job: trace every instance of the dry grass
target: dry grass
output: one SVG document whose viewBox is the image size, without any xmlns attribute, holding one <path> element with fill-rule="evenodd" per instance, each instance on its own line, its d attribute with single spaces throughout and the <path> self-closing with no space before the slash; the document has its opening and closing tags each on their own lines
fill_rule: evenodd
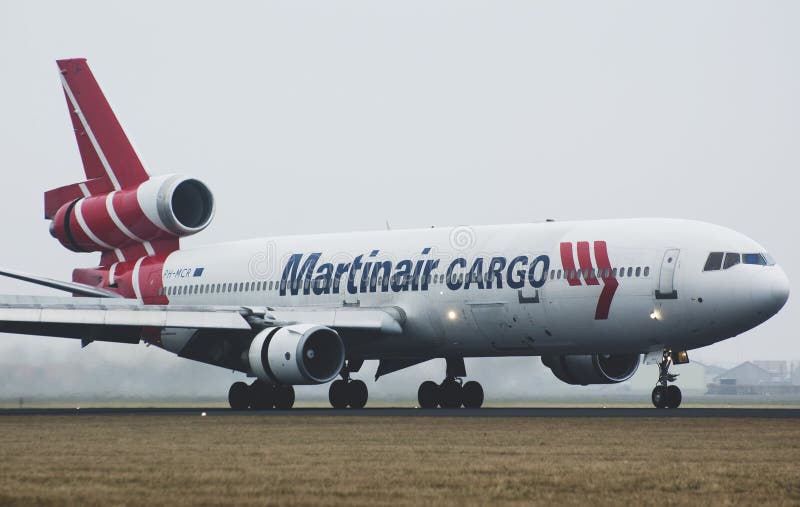
<svg viewBox="0 0 800 507">
<path fill-rule="evenodd" d="M 720 419 L 602 419 L 398 418 L 211 416 L 9 416 L 0 418 L 0 504 L 142 505 L 147 504 L 194 505 L 358 505 L 435 504 L 465 505 L 508 504 L 733 504 L 800 504 L 800 425 L 796 420 Z"/>
</svg>

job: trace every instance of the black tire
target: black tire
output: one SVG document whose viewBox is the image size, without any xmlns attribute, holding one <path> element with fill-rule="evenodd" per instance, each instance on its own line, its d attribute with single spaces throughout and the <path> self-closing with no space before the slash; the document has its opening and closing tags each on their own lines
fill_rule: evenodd
<svg viewBox="0 0 800 507">
<path fill-rule="evenodd" d="M 666 408 L 677 408 L 680 406 L 682 399 L 682 394 L 680 389 L 675 385 L 669 385 L 666 390 Z"/>
<path fill-rule="evenodd" d="M 250 404 L 250 387 L 246 383 L 239 381 L 241 382 L 235 382 L 229 389 L 228 399 L 231 409 L 236 410 L 244 410 L 248 408 Z"/>
<path fill-rule="evenodd" d="M 289 385 L 277 385 L 275 391 L 275 409 L 287 410 L 292 408 L 295 400 L 295 394 L 293 386 Z"/>
<path fill-rule="evenodd" d="M 251 398 L 250 403 L 251 408 L 257 410 L 268 410 L 273 408 L 275 403 L 275 387 L 272 383 L 257 379 L 250 385 L 250 394 Z"/>
<path fill-rule="evenodd" d="M 439 389 L 440 396 L 439 405 L 443 408 L 448 408 L 452 409 L 461 407 L 462 403 L 462 385 L 453 380 L 449 380 L 442 383 Z"/>
<path fill-rule="evenodd" d="M 484 392 L 481 385 L 475 381 L 469 381 L 463 385 L 461 394 L 464 407 L 467 408 L 480 408 L 484 400 Z"/>
<path fill-rule="evenodd" d="M 656 408 L 666 408 L 667 396 L 667 389 L 664 387 L 659 385 L 654 388 L 651 395 L 651 399 L 653 404 Z"/>
<path fill-rule="evenodd" d="M 425 381 L 420 386 L 418 390 L 418 400 L 420 408 L 426 409 L 430 409 L 434 408 L 438 405 L 439 387 L 434 381 Z"/>
<path fill-rule="evenodd" d="M 352 409 L 361 409 L 365 407 L 368 399 L 368 389 L 365 383 L 360 380 L 353 380 L 347 384 L 348 404 Z"/>
<path fill-rule="evenodd" d="M 329 386 L 329 402 L 334 409 L 345 409 L 348 404 L 348 387 L 346 381 L 339 379 L 341 380 L 336 380 Z"/>
</svg>

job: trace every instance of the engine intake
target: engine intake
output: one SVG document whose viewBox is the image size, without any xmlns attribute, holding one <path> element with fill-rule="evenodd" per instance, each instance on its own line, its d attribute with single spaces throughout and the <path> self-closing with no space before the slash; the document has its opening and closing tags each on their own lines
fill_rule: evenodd
<svg viewBox="0 0 800 507">
<path fill-rule="evenodd" d="M 623 382 L 631 378 L 637 370 L 640 362 L 640 354 L 602 354 L 580 355 L 541 356 L 542 361 L 545 366 L 549 367 L 557 378 L 566 383 L 576 385 L 603 384 L 611 384 Z"/>
<path fill-rule="evenodd" d="M 285 384 L 321 384 L 333 380 L 341 371 L 345 358 L 345 351 L 343 343 L 337 332 L 327 327 L 311 324 L 296 324 L 291 326 L 264 329 L 255 336 L 250 345 L 248 353 L 248 362 L 252 373 L 260 379 Z"/>
<path fill-rule="evenodd" d="M 142 183 L 138 187 L 80 198 L 62 205 L 55 214 L 51 226 L 51 234 L 70 250 L 83 252 L 122 249 L 135 244 L 186 236 L 197 233 L 207 227 L 213 218 L 215 207 L 213 195 L 205 184 L 196 179 L 178 175 L 166 175 L 152 178 Z"/>
</svg>

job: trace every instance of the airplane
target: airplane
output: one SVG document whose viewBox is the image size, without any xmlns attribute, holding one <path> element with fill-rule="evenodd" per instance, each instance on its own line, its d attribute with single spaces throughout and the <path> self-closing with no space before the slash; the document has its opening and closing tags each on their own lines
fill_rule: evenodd
<svg viewBox="0 0 800 507">
<path fill-rule="evenodd" d="M 790 295 L 788 277 L 761 245 L 734 230 L 698 221 L 652 218 L 447 227 L 260 238 L 188 249 L 180 247 L 180 238 L 205 230 L 215 215 L 214 195 L 200 179 L 178 174 L 151 176 L 139 160 L 84 58 L 56 61 L 87 179 L 44 193 L 44 212 L 52 236 L 70 251 L 100 253 L 98 266 L 74 269 L 71 283 L 7 269 L 0 274 L 73 294 L 65 297 L 3 296 L 0 300 L 0 332 L 74 338 L 86 346 L 95 341 L 154 345 L 185 358 L 245 373 L 253 382 L 234 382 L 227 395 L 231 409 L 290 409 L 295 401 L 294 385 L 329 384 L 329 401 L 334 408 L 364 408 L 369 397 L 366 383 L 353 377 L 367 360 L 379 361 L 375 379 L 436 358 L 445 358 L 444 380 L 422 382 L 417 393 L 419 408 L 479 408 L 485 400 L 481 383 L 467 378 L 464 358 L 537 355 L 559 380 L 573 385 L 612 384 L 630 380 L 641 363 L 660 365 L 651 400 L 656 408 L 677 408 L 683 399 L 670 365 L 689 362 L 688 351 L 736 336 L 763 323 L 782 308 Z"/>
</svg>

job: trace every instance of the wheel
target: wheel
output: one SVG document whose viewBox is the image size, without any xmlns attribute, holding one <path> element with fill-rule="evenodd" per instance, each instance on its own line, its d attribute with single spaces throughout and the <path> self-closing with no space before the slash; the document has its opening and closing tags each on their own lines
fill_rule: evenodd
<svg viewBox="0 0 800 507">
<path fill-rule="evenodd" d="M 295 394 L 293 386 L 289 385 L 278 385 L 275 389 L 275 408 L 277 409 L 284 410 L 291 409 L 295 400 Z"/>
<path fill-rule="evenodd" d="M 436 408 L 438 401 L 439 387 L 434 381 L 425 381 L 420 386 L 418 390 L 418 400 L 420 408 L 427 409 Z"/>
<path fill-rule="evenodd" d="M 651 399 L 653 403 L 656 408 L 665 408 L 667 399 L 667 389 L 663 386 L 658 385 L 654 388 L 652 392 Z"/>
<path fill-rule="evenodd" d="M 250 403 L 251 408 L 258 410 L 267 410 L 273 408 L 275 401 L 275 390 L 273 384 L 259 379 L 257 379 L 249 387 L 251 396 Z"/>
<path fill-rule="evenodd" d="M 681 404 L 682 398 L 682 394 L 680 389 L 675 385 L 671 385 L 666 388 L 666 402 L 665 404 L 667 408 L 677 408 Z"/>
<path fill-rule="evenodd" d="M 347 383 L 343 380 L 336 380 L 329 386 L 329 400 L 332 407 L 336 409 L 343 409 L 347 407 L 348 401 L 348 388 Z"/>
<path fill-rule="evenodd" d="M 250 403 L 250 387 L 242 381 L 233 383 L 229 390 L 228 398 L 231 409 L 236 410 L 243 410 L 247 409 Z"/>
<path fill-rule="evenodd" d="M 368 398 L 368 389 L 365 383 L 360 380 L 354 380 L 347 384 L 348 404 L 352 409 L 361 409 L 366 405 Z"/>
<path fill-rule="evenodd" d="M 439 405 L 443 408 L 459 408 L 462 404 L 462 386 L 454 380 L 445 380 L 440 387 L 440 394 Z"/>
<path fill-rule="evenodd" d="M 484 400 L 484 392 L 480 383 L 473 381 L 469 381 L 463 385 L 461 393 L 464 407 L 467 408 L 480 408 Z"/>
</svg>

